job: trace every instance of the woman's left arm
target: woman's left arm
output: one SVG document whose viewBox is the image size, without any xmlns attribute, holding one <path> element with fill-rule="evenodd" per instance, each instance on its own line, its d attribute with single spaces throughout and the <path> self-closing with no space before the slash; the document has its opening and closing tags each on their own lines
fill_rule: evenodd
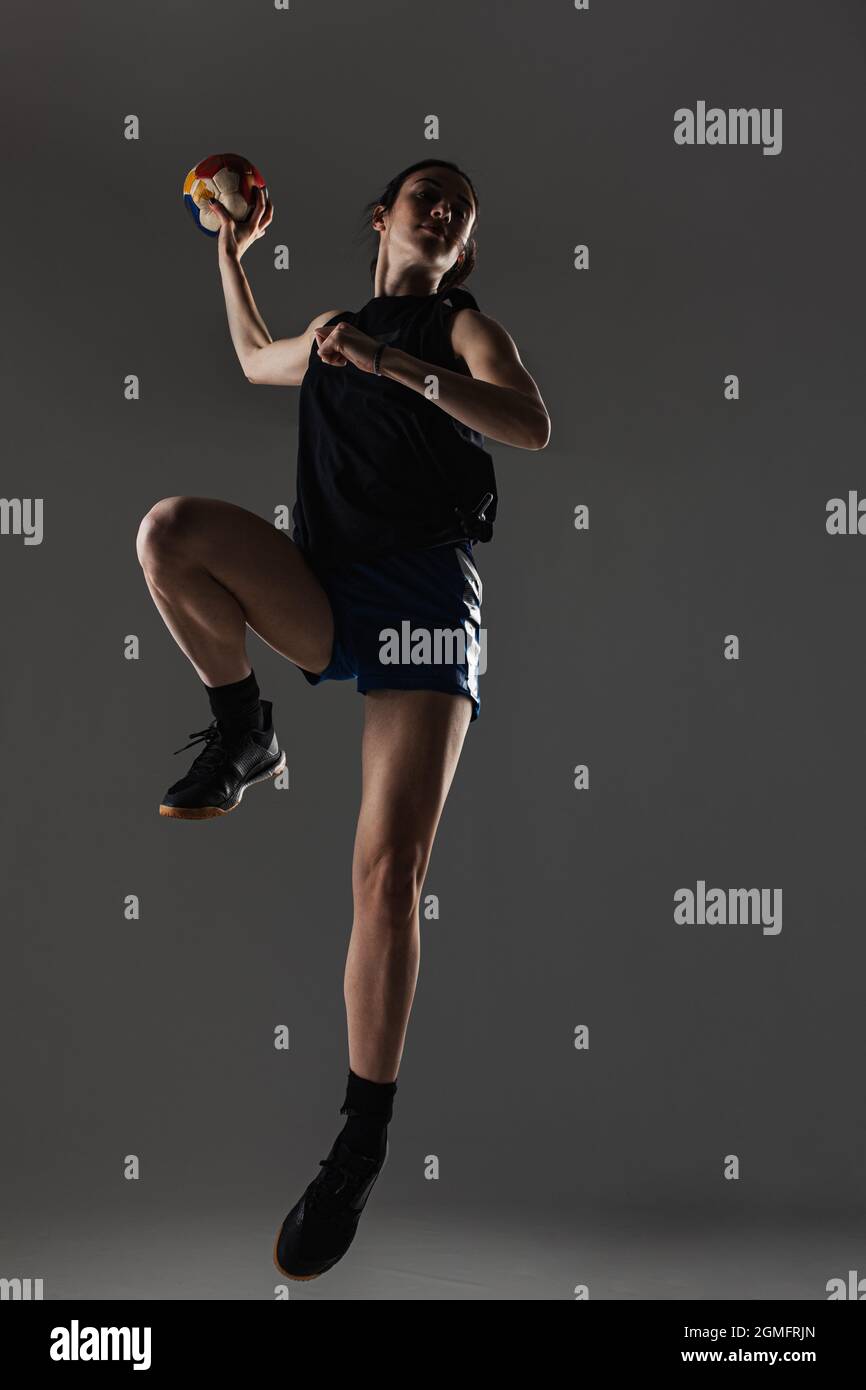
<svg viewBox="0 0 866 1390">
<path fill-rule="evenodd" d="M 452 320 L 452 347 L 455 355 L 465 361 L 471 376 L 433 366 L 395 348 L 386 347 L 382 354 L 381 367 L 382 374 L 424 394 L 431 375 L 438 379 L 438 399 L 433 402 L 460 422 L 490 438 L 517 447 L 540 451 L 550 438 L 550 420 L 535 381 L 523 365 L 513 339 L 499 323 L 474 309 L 458 309 Z"/>
<path fill-rule="evenodd" d="M 380 373 L 421 394 L 459 422 L 498 442 L 532 450 L 544 449 L 550 439 L 550 419 L 535 382 L 522 363 L 516 345 L 506 330 L 496 321 L 473 309 L 457 309 L 452 320 L 452 347 L 456 356 L 464 360 L 472 376 L 430 364 L 389 345 L 383 349 L 380 360 Z M 340 323 L 331 330 L 316 330 L 322 360 L 340 366 L 350 361 L 362 370 L 372 370 L 372 351 L 379 345 L 352 325 Z M 438 395 L 430 395 L 430 377 L 436 378 Z"/>
</svg>

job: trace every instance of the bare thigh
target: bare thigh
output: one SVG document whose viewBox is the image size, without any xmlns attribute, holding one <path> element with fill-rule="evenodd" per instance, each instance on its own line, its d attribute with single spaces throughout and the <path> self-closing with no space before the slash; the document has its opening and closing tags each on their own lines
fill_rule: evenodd
<svg viewBox="0 0 866 1390">
<path fill-rule="evenodd" d="M 194 566 L 204 570 L 236 599 L 250 628 L 274 650 L 305 669 L 318 674 L 329 664 L 334 634 L 333 616 L 328 596 L 297 545 L 287 535 L 251 511 L 221 499 L 193 496 L 163 498 L 147 513 L 139 529 L 138 546 L 140 557 L 146 550 L 165 566 Z"/>
<path fill-rule="evenodd" d="M 352 879 L 357 904 L 372 880 L 405 901 L 420 895 L 440 817 L 451 785 L 471 717 L 471 703 L 466 696 L 435 691 L 377 690 L 365 695 L 365 718 L 362 745 L 362 797 L 355 842 Z"/>
</svg>

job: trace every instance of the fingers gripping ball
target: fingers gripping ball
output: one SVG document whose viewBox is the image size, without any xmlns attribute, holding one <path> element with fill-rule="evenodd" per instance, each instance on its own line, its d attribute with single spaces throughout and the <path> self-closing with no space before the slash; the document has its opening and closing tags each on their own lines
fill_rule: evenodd
<svg viewBox="0 0 866 1390">
<path fill-rule="evenodd" d="M 237 223 L 246 221 L 252 210 L 258 187 L 262 188 L 267 199 L 267 189 L 263 177 L 256 167 L 243 157 L 231 152 L 211 156 L 199 162 L 187 175 L 183 187 L 183 199 L 196 224 L 206 235 L 214 237 L 219 235 L 220 218 L 211 208 L 211 203 L 216 200 Z"/>
</svg>

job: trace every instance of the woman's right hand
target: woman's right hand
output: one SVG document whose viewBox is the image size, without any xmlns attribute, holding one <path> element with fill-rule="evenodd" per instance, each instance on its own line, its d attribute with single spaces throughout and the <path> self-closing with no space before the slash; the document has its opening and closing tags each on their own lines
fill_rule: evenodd
<svg viewBox="0 0 866 1390">
<path fill-rule="evenodd" d="M 245 222 L 236 222 L 217 200 L 211 200 L 210 207 L 220 220 L 218 247 L 219 254 L 226 254 L 240 260 L 252 242 L 263 236 L 273 216 L 273 204 L 262 188 L 257 188 L 252 209 Z"/>
</svg>

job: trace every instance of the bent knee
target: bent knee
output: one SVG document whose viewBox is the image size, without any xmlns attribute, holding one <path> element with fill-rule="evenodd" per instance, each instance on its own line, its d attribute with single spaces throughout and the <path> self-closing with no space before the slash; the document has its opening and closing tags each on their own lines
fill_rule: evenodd
<svg viewBox="0 0 866 1390">
<path fill-rule="evenodd" d="M 353 888 L 356 907 L 361 915 L 374 917 L 381 922 L 400 923 L 413 917 L 418 905 L 428 854 L 426 847 L 411 841 L 367 852 L 360 857 L 353 870 Z"/>
<path fill-rule="evenodd" d="M 177 547 L 184 535 L 188 533 L 196 511 L 196 498 L 182 496 L 171 496 L 160 500 L 146 513 L 140 522 L 136 538 L 136 551 L 141 564 L 163 557 Z"/>
</svg>

